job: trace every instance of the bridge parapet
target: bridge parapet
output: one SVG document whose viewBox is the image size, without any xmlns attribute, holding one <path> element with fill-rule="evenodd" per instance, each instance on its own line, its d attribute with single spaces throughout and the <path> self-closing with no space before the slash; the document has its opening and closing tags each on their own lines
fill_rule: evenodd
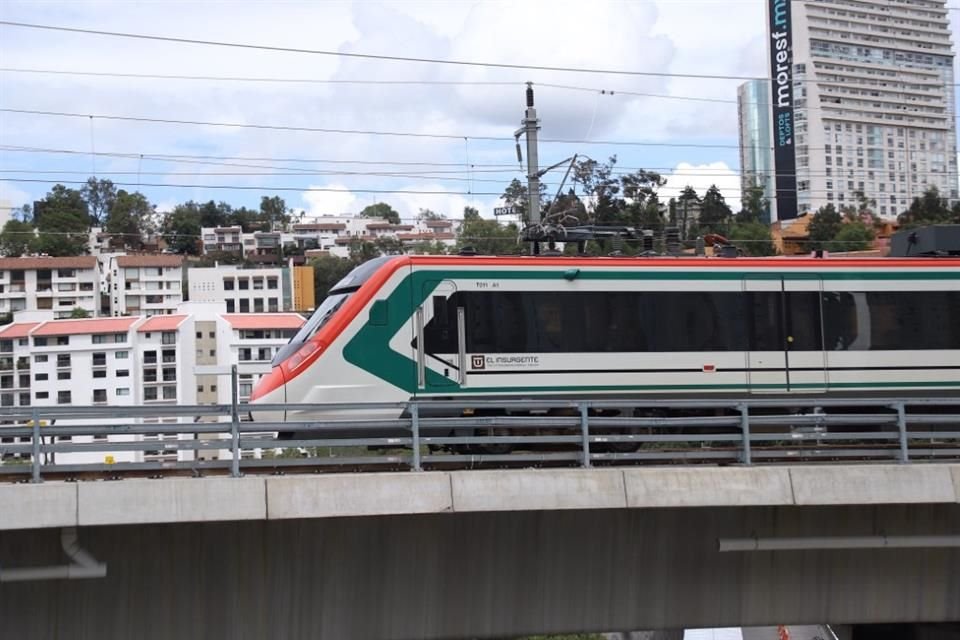
<svg viewBox="0 0 960 640">
<path fill-rule="evenodd" d="M 875 465 L 751 467 L 670 467 L 603 469 L 546 469 L 334 474 L 280 476 L 136 479 L 113 482 L 55 482 L 0 485 L 0 530 L 34 529 L 78 526 L 301 519 L 479 512 L 715 507 L 884 505 L 960 503 L 960 464 L 931 464 L 927 465 Z"/>
</svg>

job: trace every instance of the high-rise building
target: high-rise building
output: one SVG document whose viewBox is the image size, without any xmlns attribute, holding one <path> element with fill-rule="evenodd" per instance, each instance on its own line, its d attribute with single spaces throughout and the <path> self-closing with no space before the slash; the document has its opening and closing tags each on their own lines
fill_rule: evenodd
<svg viewBox="0 0 960 640">
<path fill-rule="evenodd" d="M 763 188 L 764 199 L 770 204 L 768 218 L 763 222 L 770 223 L 776 219 L 776 202 L 774 186 L 774 171 L 770 101 L 769 89 L 770 84 L 767 80 L 750 80 L 738 88 L 738 110 L 740 139 L 741 191 L 746 194 L 747 189 L 755 186 Z"/>
<path fill-rule="evenodd" d="M 875 212 L 890 217 L 902 212 L 931 185 L 952 201 L 958 199 L 953 58 L 946 3 L 941 0 L 767 0 L 769 58 L 771 73 L 769 96 L 770 128 L 775 167 L 776 210 L 778 219 L 788 219 L 831 203 L 838 207 L 858 204 L 861 194 L 875 202 Z"/>
</svg>

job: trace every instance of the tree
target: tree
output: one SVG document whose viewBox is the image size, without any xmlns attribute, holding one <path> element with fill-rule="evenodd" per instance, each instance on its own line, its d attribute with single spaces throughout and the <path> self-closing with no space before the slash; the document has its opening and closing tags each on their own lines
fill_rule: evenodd
<svg viewBox="0 0 960 640">
<path fill-rule="evenodd" d="M 699 228 L 702 233 L 714 233 L 724 235 L 728 232 L 732 216 L 732 211 L 726 203 L 724 198 L 716 185 L 711 185 L 705 194 L 701 202 L 701 208 L 699 218 Z"/>
<path fill-rule="evenodd" d="M 817 250 L 829 249 L 828 243 L 835 238 L 841 229 L 843 222 L 843 218 L 831 203 L 820 208 L 814 216 L 808 226 L 808 237 L 812 249 Z"/>
<path fill-rule="evenodd" d="M 167 215 L 161 226 L 164 239 L 170 249 L 175 253 L 182 254 L 198 255 L 200 251 L 201 217 L 199 209 L 196 204 L 191 201 L 184 204 L 177 205 L 172 212 Z"/>
<path fill-rule="evenodd" d="M 143 245 L 143 238 L 149 231 L 150 222 L 156 208 L 139 192 L 129 193 L 121 189 L 117 193 L 105 220 L 104 229 L 107 233 L 119 239 L 123 249 L 140 249 Z"/>
<path fill-rule="evenodd" d="M 672 223 L 680 227 L 684 239 L 688 239 L 691 235 L 690 230 L 698 226 L 696 222 L 696 214 L 701 204 L 701 200 L 697 193 L 692 186 L 687 185 L 676 199 Z"/>
<path fill-rule="evenodd" d="M 514 208 L 514 213 L 522 223 L 526 224 L 528 220 L 527 210 L 529 202 L 528 191 L 528 185 L 515 178 L 511 182 L 505 189 L 501 197 L 505 206 Z M 540 182 L 540 194 L 541 212 L 543 211 L 544 200 L 546 193 L 546 185 Z"/>
<path fill-rule="evenodd" d="M 222 201 L 218 203 L 211 200 L 201 205 L 199 205 L 190 200 L 184 206 L 196 208 L 199 214 L 199 222 L 201 227 L 211 228 L 212 227 L 223 227 L 228 225 L 230 221 L 230 217 L 233 211 L 231 205 Z"/>
<path fill-rule="evenodd" d="M 311 258 L 310 263 L 314 269 L 314 281 L 316 300 L 320 301 L 326 298 L 331 288 L 345 277 L 352 269 L 356 267 L 357 263 L 351 260 L 334 256 L 321 256 L 316 258 Z"/>
<path fill-rule="evenodd" d="M 11 219 L 5 224 L 0 232 L 0 254 L 7 257 L 18 257 L 28 253 L 31 243 L 35 237 L 35 231 L 32 224 L 15 219 Z"/>
<path fill-rule="evenodd" d="M 225 216 L 225 222 L 226 226 L 239 226 L 245 234 L 262 229 L 269 230 L 269 226 L 265 229 L 261 213 L 255 210 L 245 207 L 241 207 L 236 209 L 231 209 Z"/>
<path fill-rule="evenodd" d="M 769 216 L 770 202 L 764 196 L 764 188 L 760 186 L 753 180 L 746 188 L 742 195 L 742 210 L 736 214 L 736 223 L 746 223 L 765 222 L 769 220 Z"/>
<path fill-rule="evenodd" d="M 82 307 L 75 306 L 71 311 L 70 317 L 73 319 L 77 319 L 90 318 L 91 316 L 90 312 L 86 309 Z"/>
<path fill-rule="evenodd" d="M 37 226 L 38 235 L 31 243 L 31 251 L 52 256 L 75 256 L 87 253 L 88 247 L 90 220 L 87 204 L 79 191 L 57 184 L 51 190 L 44 199 L 36 203 L 34 219 Z"/>
<path fill-rule="evenodd" d="M 87 204 L 91 225 L 98 226 L 103 225 L 117 196 L 116 186 L 109 179 L 102 179 L 98 180 L 94 177 L 90 177 L 80 191 Z"/>
<path fill-rule="evenodd" d="M 844 223 L 841 228 L 834 237 L 832 241 L 826 243 L 826 248 L 830 251 L 836 252 L 853 251 L 861 251 L 868 250 L 872 245 L 875 235 L 874 230 L 864 222 L 858 219 Z"/>
<path fill-rule="evenodd" d="M 502 224 L 496 220 L 489 220 L 481 218 L 477 210 L 470 207 L 465 207 L 457 245 L 458 250 L 470 247 L 477 252 L 485 255 L 514 254 L 520 253 L 520 247 L 518 243 L 519 229 L 515 223 Z"/>
<path fill-rule="evenodd" d="M 770 256 L 778 254 L 771 235 L 770 228 L 762 222 L 738 222 L 733 224 L 727 236 L 728 240 L 746 255 L 753 256 Z"/>
<path fill-rule="evenodd" d="M 267 197 L 269 196 L 262 196 L 260 206 L 260 216 L 262 223 L 262 229 L 265 231 L 272 231 L 275 224 L 279 224 L 279 226 L 285 228 L 290 221 L 290 211 L 288 210 L 284 199 L 279 196 Z"/>
<path fill-rule="evenodd" d="M 381 218 L 392 224 L 400 224 L 400 218 L 399 213 L 392 208 L 389 204 L 383 202 L 379 202 L 368 206 L 361 211 L 359 215 L 363 217 L 376 218 Z"/>
<path fill-rule="evenodd" d="M 909 228 L 926 225 L 949 223 L 953 217 L 947 199 L 941 197 L 938 189 L 934 186 L 929 186 L 921 197 L 915 197 L 909 209 L 897 218 L 902 228 Z"/>
<path fill-rule="evenodd" d="M 419 210 L 418 219 L 423 220 L 441 220 L 446 219 L 444 215 L 437 213 L 427 208 L 420 208 Z"/>
</svg>

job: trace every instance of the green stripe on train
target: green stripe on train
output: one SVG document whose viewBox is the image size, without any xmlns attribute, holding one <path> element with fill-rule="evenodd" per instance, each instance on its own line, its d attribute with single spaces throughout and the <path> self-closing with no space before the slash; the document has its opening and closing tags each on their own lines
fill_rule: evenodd
<svg viewBox="0 0 960 640">
<path fill-rule="evenodd" d="M 416 270 L 401 281 L 387 299 L 387 322 L 382 325 L 365 324 L 343 349 L 344 358 L 356 366 L 411 394 L 424 391 L 417 389 L 417 366 L 415 361 L 391 349 L 389 342 L 442 281 L 467 279 L 532 280 L 565 280 L 566 268 L 516 271 L 464 270 Z M 718 280 L 777 279 L 781 274 L 768 272 L 680 271 L 609 271 L 585 269 L 578 274 L 577 280 Z M 808 280 L 818 278 L 827 280 L 960 280 L 960 272 L 943 271 L 918 273 L 899 271 L 875 273 L 858 271 L 841 273 L 821 272 L 782 274 L 787 280 Z M 485 392 L 517 390 L 521 391 L 580 390 L 683 390 L 683 387 L 664 385 L 648 387 L 637 386 L 619 387 L 573 387 L 487 388 Z M 438 393 L 480 393 L 480 389 L 464 388 L 426 367 L 426 388 L 443 387 Z M 693 385 L 690 389 L 765 389 L 763 385 L 718 385 Z M 915 386 L 905 383 L 875 383 L 875 386 Z M 840 388 L 841 384 L 831 384 L 829 388 Z M 787 388 L 784 384 L 769 388 Z"/>
</svg>

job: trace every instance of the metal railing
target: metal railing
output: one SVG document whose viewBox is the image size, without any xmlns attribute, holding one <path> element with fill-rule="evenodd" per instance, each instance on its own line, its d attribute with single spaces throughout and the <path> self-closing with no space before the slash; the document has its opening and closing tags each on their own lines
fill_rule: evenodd
<svg viewBox="0 0 960 640">
<path fill-rule="evenodd" d="M 166 404 L 126 407 L 86 406 L 0 407 L 0 478 L 40 482 L 43 478 L 98 474 L 231 473 L 343 469 L 369 471 L 389 469 L 484 468 L 503 466 L 579 466 L 641 464 L 731 464 L 920 462 L 960 460 L 960 398 L 837 399 L 808 397 L 740 400 L 565 400 L 441 401 L 324 405 L 249 405 L 238 402 L 236 392 L 232 404 L 188 406 Z M 340 417 L 319 421 L 250 422 L 245 419 L 250 413 L 284 411 L 305 415 L 320 412 Z"/>
</svg>

